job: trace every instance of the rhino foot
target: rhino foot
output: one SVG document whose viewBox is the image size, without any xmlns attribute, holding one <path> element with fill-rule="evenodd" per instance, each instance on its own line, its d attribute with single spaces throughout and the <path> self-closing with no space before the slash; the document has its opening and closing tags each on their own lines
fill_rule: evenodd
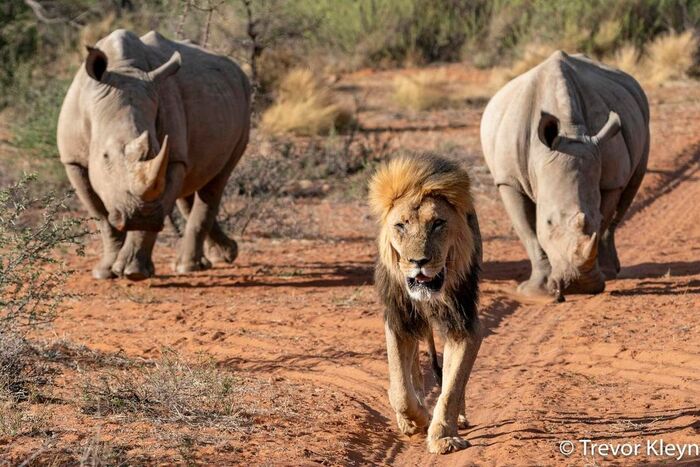
<svg viewBox="0 0 700 467">
<path fill-rule="evenodd" d="M 106 280 L 116 278 L 117 276 L 112 270 L 111 264 L 106 264 L 101 262 L 92 269 L 92 278 L 100 280 Z"/>
<path fill-rule="evenodd" d="M 223 263 L 233 263 L 238 254 L 238 247 L 235 241 L 226 237 L 210 240 L 208 237 L 205 243 L 205 256 L 212 264 Z"/>
<path fill-rule="evenodd" d="M 614 231 L 609 230 L 605 232 L 600 242 L 598 260 L 600 269 L 603 275 L 605 280 L 609 280 L 616 279 L 621 267 L 614 240 Z"/>
<path fill-rule="evenodd" d="M 155 275 L 155 268 L 151 259 L 140 259 L 137 257 L 130 260 L 126 263 L 119 262 L 119 261 L 112 266 L 112 272 L 120 277 L 124 277 L 132 281 L 142 281 Z"/>
<path fill-rule="evenodd" d="M 601 266 L 601 271 L 606 281 L 607 280 L 612 280 L 616 279 L 619 272 L 620 271 L 616 268 L 612 267 Z"/>
<path fill-rule="evenodd" d="M 545 282 L 541 280 L 532 278 L 519 284 L 517 288 L 518 293 L 527 297 L 540 298 L 552 298 L 552 293 L 548 289 Z"/>
<path fill-rule="evenodd" d="M 184 274 L 199 271 L 210 269 L 212 266 L 211 262 L 204 256 L 198 261 L 194 260 L 179 260 L 175 265 L 175 272 L 178 274 Z"/>
</svg>

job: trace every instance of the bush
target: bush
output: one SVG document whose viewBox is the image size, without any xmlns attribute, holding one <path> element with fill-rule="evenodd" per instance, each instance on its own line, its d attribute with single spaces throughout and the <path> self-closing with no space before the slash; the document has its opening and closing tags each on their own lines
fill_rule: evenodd
<svg viewBox="0 0 700 467">
<path fill-rule="evenodd" d="M 670 33 L 659 36 L 648 45 L 646 50 L 649 69 L 649 81 L 655 84 L 659 84 L 674 79 L 686 78 L 689 72 L 694 65 L 695 57 L 698 47 L 698 41 L 691 30 L 680 34 Z"/>
<path fill-rule="evenodd" d="M 13 136 L 11 142 L 24 154 L 29 170 L 41 173 L 43 181 L 55 184 L 65 184 L 66 177 L 58 155 L 56 139 L 56 133 L 58 118 L 63 100 L 70 84 L 70 80 L 54 80 L 44 83 L 38 83 L 34 85 L 20 85 L 24 90 L 20 100 L 16 104 L 14 112 L 17 116 L 12 125 Z"/>
<path fill-rule="evenodd" d="M 70 247 L 77 247 L 77 254 L 83 255 L 81 239 L 86 233 L 80 220 L 65 214 L 67 196 L 58 196 L 51 194 L 36 196 L 31 193 L 32 183 L 36 178 L 29 175 L 11 187 L 0 190 L 0 331 L 22 333 L 31 326 L 51 322 L 66 294 L 62 292 L 61 287 L 67 275 L 55 255 L 56 251 Z"/>
</svg>

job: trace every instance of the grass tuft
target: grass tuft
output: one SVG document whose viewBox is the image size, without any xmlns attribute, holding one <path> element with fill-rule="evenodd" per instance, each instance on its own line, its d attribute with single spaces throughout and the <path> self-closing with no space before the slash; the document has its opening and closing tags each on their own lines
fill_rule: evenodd
<svg viewBox="0 0 700 467">
<path fill-rule="evenodd" d="M 556 50 L 553 46 L 537 43 L 533 43 L 526 46 L 520 58 L 513 63 L 510 67 L 504 68 L 495 68 L 492 73 L 494 83 L 498 83 L 499 87 L 505 84 L 516 77 L 528 71 L 538 65 L 551 55 Z"/>
<path fill-rule="evenodd" d="M 301 136 L 311 136 L 330 133 L 336 130 L 341 130 L 350 125 L 352 121 L 352 112 L 337 102 L 330 87 L 317 78 L 309 69 L 294 69 L 282 79 L 277 90 L 275 103 L 263 113 L 260 126 L 266 132 L 272 134 L 293 134 Z"/>
<path fill-rule="evenodd" d="M 694 64 L 694 59 L 698 46 L 698 41 L 693 32 L 689 30 L 682 33 L 669 33 L 658 37 L 649 44 L 647 48 L 648 78 L 649 82 L 657 85 L 672 80 L 682 79 L 687 77 L 690 70 Z"/>
<path fill-rule="evenodd" d="M 450 102 L 450 95 L 447 90 L 444 81 L 441 76 L 435 74 L 430 72 L 422 72 L 414 76 L 400 75 L 394 81 L 394 100 L 401 106 L 410 110 L 419 111 L 432 110 L 448 106 Z"/>
<path fill-rule="evenodd" d="M 631 76 L 636 77 L 640 76 L 639 62 L 640 58 L 640 51 L 634 46 L 630 44 L 626 44 L 618 50 L 608 62 L 612 66 L 631 75 Z"/>
<path fill-rule="evenodd" d="M 605 61 L 611 65 L 631 75 L 649 86 L 658 86 L 670 81 L 678 80 L 687 78 L 695 63 L 695 55 L 698 48 L 698 40 L 691 30 L 681 33 L 669 33 L 659 36 L 647 45 L 646 49 L 642 52 L 632 45 L 628 44 L 619 49 L 612 57 Z"/>
</svg>

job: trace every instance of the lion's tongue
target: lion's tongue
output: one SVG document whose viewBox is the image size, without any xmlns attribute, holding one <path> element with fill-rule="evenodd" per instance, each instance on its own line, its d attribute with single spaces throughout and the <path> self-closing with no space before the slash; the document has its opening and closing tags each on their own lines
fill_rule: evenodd
<svg viewBox="0 0 700 467">
<path fill-rule="evenodd" d="M 421 273 L 419 273 L 415 278 L 416 281 L 423 283 L 428 282 L 432 280 L 432 278 L 425 275 Z"/>
</svg>

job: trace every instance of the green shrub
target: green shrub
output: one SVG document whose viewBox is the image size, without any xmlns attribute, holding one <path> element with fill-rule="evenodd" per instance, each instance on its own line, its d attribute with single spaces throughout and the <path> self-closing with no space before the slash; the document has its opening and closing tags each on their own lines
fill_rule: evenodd
<svg viewBox="0 0 700 467">
<path fill-rule="evenodd" d="M 81 239 L 86 233 L 81 220 L 70 216 L 66 212 L 67 195 L 59 196 L 52 194 L 35 196 L 32 192 L 36 176 L 27 176 L 14 185 L 0 190 L 0 332 L 23 332 L 33 326 L 50 322 L 66 296 L 62 289 L 67 273 L 56 256 L 57 250 L 77 247 L 77 253 L 83 255 Z"/>
</svg>

